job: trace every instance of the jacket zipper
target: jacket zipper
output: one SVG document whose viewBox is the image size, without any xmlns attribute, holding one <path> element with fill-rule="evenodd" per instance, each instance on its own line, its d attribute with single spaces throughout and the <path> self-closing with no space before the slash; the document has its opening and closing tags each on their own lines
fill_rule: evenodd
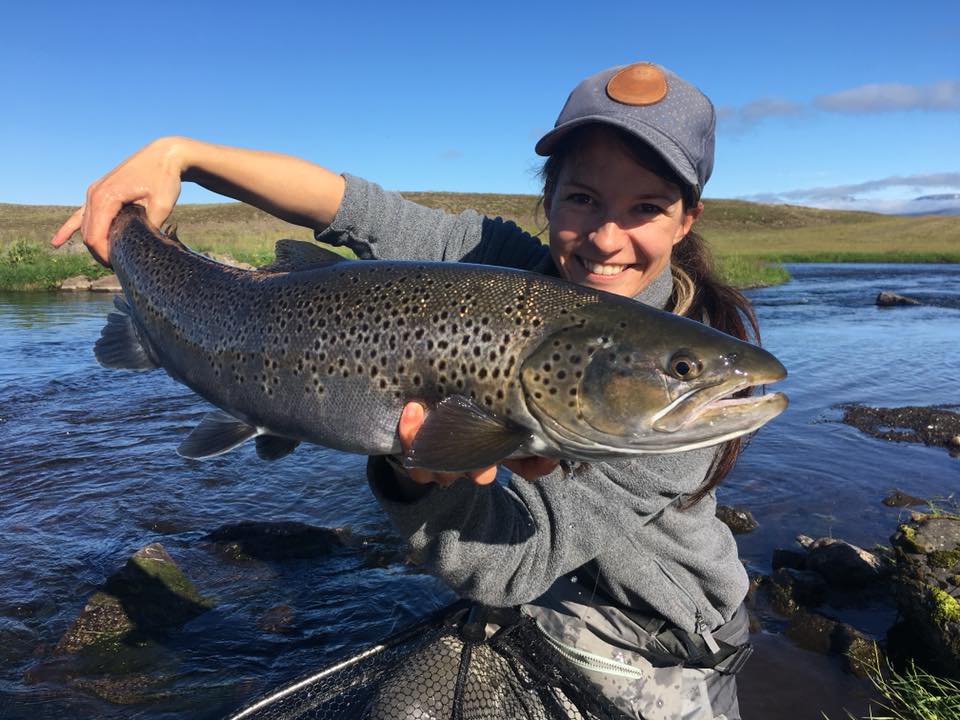
<svg viewBox="0 0 960 720">
<path fill-rule="evenodd" d="M 668 580 L 685 595 L 694 610 L 695 630 L 703 639 L 710 652 L 715 654 L 720 651 L 720 647 L 713 636 L 703 616 L 702 612 L 690 594 L 666 569 L 656 557 L 651 557 L 653 561 Z"/>
<path fill-rule="evenodd" d="M 640 679 L 644 677 L 644 671 L 631 665 L 600 656 L 563 643 L 554 638 L 537 622 L 539 628 L 542 634 L 553 647 L 568 660 L 579 667 L 587 670 L 634 679 Z"/>
</svg>

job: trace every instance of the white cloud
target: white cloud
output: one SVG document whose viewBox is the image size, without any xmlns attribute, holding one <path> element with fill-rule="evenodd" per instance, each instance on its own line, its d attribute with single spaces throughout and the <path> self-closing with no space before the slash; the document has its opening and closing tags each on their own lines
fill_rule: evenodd
<svg viewBox="0 0 960 720">
<path fill-rule="evenodd" d="M 960 80 L 945 80 L 927 85 L 915 85 L 892 83 L 873 83 L 834 93 L 817 96 L 813 104 L 820 109 L 833 112 L 854 113 L 872 113 L 902 110 L 930 110 L 939 111 L 960 109 Z"/>
<path fill-rule="evenodd" d="M 741 199 L 765 203 L 789 203 L 836 209 L 859 210 L 888 213 L 927 213 L 960 212 L 960 200 L 957 192 L 937 193 L 927 197 L 911 198 L 869 197 L 873 193 L 881 193 L 892 188 L 901 188 L 911 195 L 930 194 L 930 189 L 955 191 L 960 190 L 960 172 L 943 172 L 889 177 L 852 184 L 806 188 L 774 193 L 755 194 Z"/>
<path fill-rule="evenodd" d="M 803 106 L 783 98 L 763 97 L 748 103 L 739 108 L 731 106 L 722 106 L 717 108 L 717 118 L 723 129 L 735 133 L 742 133 L 769 117 L 789 117 L 798 116 L 803 113 Z"/>
</svg>

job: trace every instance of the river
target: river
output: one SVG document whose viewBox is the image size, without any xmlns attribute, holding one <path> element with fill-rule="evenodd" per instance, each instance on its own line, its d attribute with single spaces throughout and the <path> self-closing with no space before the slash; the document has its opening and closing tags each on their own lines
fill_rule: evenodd
<svg viewBox="0 0 960 720">
<path fill-rule="evenodd" d="M 0 718 L 119 717 L 219 717 L 266 690 L 364 646 L 453 599 L 439 582 L 370 548 L 392 548 L 390 525 L 365 486 L 364 458 L 305 445 L 288 457 L 269 465 L 256 459 L 250 447 L 204 462 L 184 461 L 173 450 L 208 409 L 203 402 L 162 374 L 102 370 L 93 359 L 92 348 L 112 304 L 109 295 L 22 293 L 0 295 L 0 672 Z M 768 572 L 773 547 L 792 547 L 796 534 L 840 537 L 867 547 L 886 541 L 902 511 L 879 503 L 893 487 L 930 499 L 951 496 L 960 478 L 960 461 L 942 449 L 873 439 L 839 422 L 838 404 L 852 402 L 883 406 L 957 404 L 960 363 L 960 265 L 797 265 L 788 266 L 794 280 L 781 286 L 751 291 L 766 345 L 788 367 L 791 376 L 779 386 L 792 400 L 788 411 L 758 433 L 719 492 L 720 503 L 750 507 L 761 526 L 756 532 L 738 537 L 741 555 L 751 571 Z M 91 593 L 139 547 L 159 540 L 215 606 L 127 668 L 151 677 L 135 705 L 110 705 L 81 687 L 70 664 L 49 654 Z M 760 651 L 740 680 L 744 708 L 772 717 L 777 702 L 794 703 L 792 717 L 818 717 L 816 707 L 836 708 L 846 697 L 854 711 L 863 684 L 841 676 L 830 660 L 799 651 L 773 632 L 756 637 Z M 299 521 L 330 527 L 349 526 L 359 542 L 322 559 L 271 562 L 226 560 L 202 537 L 222 525 L 246 520 Z M 885 288 L 923 300 L 917 307 L 876 308 L 873 297 Z M 780 690 L 778 671 L 791 680 L 800 701 Z M 840 698 L 832 705 L 810 696 L 816 686 Z M 280 629 L 263 621 L 276 608 L 287 620 Z M 873 616 L 862 619 L 866 630 L 879 632 L 883 625 Z"/>
</svg>

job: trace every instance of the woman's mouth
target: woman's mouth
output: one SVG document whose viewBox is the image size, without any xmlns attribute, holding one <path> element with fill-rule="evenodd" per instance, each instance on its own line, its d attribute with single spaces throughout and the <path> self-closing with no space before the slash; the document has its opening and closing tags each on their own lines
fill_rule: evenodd
<svg viewBox="0 0 960 720">
<path fill-rule="evenodd" d="M 580 263 L 588 273 L 596 275 L 607 276 L 613 276 L 618 275 L 631 266 L 622 264 L 604 263 L 595 262 L 579 256 L 575 256 Z"/>
</svg>

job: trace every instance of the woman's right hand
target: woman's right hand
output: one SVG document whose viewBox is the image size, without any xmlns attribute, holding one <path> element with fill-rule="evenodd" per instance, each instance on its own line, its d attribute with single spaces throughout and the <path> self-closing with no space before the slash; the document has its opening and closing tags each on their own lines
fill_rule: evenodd
<svg viewBox="0 0 960 720">
<path fill-rule="evenodd" d="M 108 234 L 111 223 L 124 204 L 135 203 L 145 207 L 147 217 L 153 225 L 160 227 L 171 213 L 180 193 L 183 166 L 178 151 L 182 138 L 161 138 L 145 146 L 88 187 L 84 204 L 57 230 L 51 240 L 53 247 L 61 247 L 75 232 L 80 231 L 85 244 L 95 259 L 105 266 L 109 266 L 109 243 Z"/>
</svg>

